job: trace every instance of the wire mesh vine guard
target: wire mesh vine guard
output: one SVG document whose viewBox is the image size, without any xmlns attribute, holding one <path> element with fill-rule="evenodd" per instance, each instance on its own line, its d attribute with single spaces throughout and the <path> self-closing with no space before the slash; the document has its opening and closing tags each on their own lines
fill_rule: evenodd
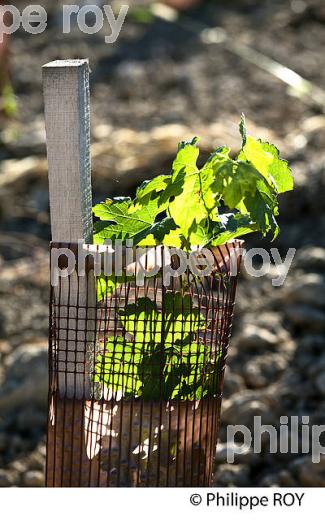
<svg viewBox="0 0 325 520">
<path fill-rule="evenodd" d="M 214 260 L 212 273 L 204 277 L 195 275 L 188 269 L 178 278 L 172 278 L 168 285 L 162 283 L 163 257 L 155 275 L 145 279 L 143 286 L 137 285 L 132 277 L 95 277 L 91 256 L 87 257 L 85 276 L 77 268 L 67 277 L 58 277 L 58 284 L 51 284 L 50 308 L 49 403 L 46 480 L 48 486 L 101 486 L 207 486 L 211 484 L 215 449 L 219 425 L 224 372 L 232 321 L 237 275 L 232 276 L 230 265 L 231 252 L 235 252 L 239 271 L 241 242 L 235 241 L 212 250 Z M 68 255 L 75 253 L 80 238 L 90 245 L 93 235 L 90 156 L 89 60 L 63 60 L 46 64 L 43 69 L 52 237 L 51 254 L 60 246 L 67 247 Z M 155 265 L 159 257 L 158 247 L 155 251 Z"/>
<path fill-rule="evenodd" d="M 211 484 L 218 431 L 225 364 L 231 329 L 237 277 L 230 272 L 230 258 L 235 252 L 238 269 L 240 262 L 240 240 L 212 249 L 215 267 L 209 276 L 194 276 L 188 267 L 181 277 L 172 278 L 167 288 L 162 282 L 162 266 L 156 275 L 146 278 L 143 287 L 138 287 L 132 277 L 119 282 L 103 275 L 96 281 L 99 291 L 104 287 L 103 296 L 81 303 L 78 291 L 81 282 L 76 269 L 68 278 L 59 278 L 57 286 L 51 288 L 50 321 L 50 376 L 47 473 L 47 486 L 207 486 Z M 88 285 L 94 282 L 94 269 L 90 256 L 87 260 L 86 276 Z M 64 245 L 52 243 L 51 249 Z M 113 281 L 113 290 L 106 290 Z M 156 248 L 155 257 L 162 252 Z"/>
</svg>

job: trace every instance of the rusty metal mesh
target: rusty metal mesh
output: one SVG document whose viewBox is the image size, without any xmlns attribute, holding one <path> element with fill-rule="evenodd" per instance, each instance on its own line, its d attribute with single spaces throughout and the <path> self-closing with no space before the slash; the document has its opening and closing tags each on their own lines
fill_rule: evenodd
<svg viewBox="0 0 325 520">
<path fill-rule="evenodd" d="M 214 266 L 212 274 L 204 277 L 194 276 L 189 269 L 180 277 L 172 279 L 167 287 L 163 285 L 160 271 L 154 276 L 146 278 L 142 287 L 136 285 L 134 278 L 103 276 L 95 278 L 91 256 L 87 257 L 85 276 L 78 275 L 77 269 L 66 278 L 59 278 L 56 286 L 51 286 L 50 309 L 50 341 L 49 364 L 50 379 L 46 477 L 48 487 L 169 486 L 208 486 L 212 483 L 215 450 L 218 432 L 225 363 L 231 330 L 237 276 L 231 275 L 229 259 L 235 252 L 238 268 L 240 263 L 239 241 L 213 249 Z M 64 246 L 75 252 L 74 245 L 51 244 L 52 251 Z"/>
</svg>

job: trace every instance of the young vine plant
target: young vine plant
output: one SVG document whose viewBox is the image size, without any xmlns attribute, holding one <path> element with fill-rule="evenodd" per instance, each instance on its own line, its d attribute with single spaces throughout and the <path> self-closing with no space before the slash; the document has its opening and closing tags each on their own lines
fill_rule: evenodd
<svg viewBox="0 0 325 520">
<path fill-rule="evenodd" d="M 160 175 L 149 181 L 144 181 L 137 190 L 135 200 L 128 197 L 107 200 L 93 207 L 94 214 L 99 220 L 95 225 L 94 242 L 102 245 L 106 239 L 133 240 L 134 245 L 145 246 L 154 246 L 160 244 L 190 250 L 192 245 L 205 247 L 221 245 L 232 239 L 260 230 L 264 236 L 270 231 L 275 239 L 280 230 L 276 218 L 278 214 L 278 195 L 293 189 L 293 177 L 287 161 L 280 158 L 278 149 L 272 144 L 255 139 L 247 134 L 243 116 L 239 127 L 242 138 L 242 147 L 236 159 L 230 157 L 230 149 L 225 146 L 215 149 L 201 169 L 197 165 L 199 150 L 196 137 L 190 142 L 181 142 L 170 175 Z"/>
<path fill-rule="evenodd" d="M 108 199 L 92 208 L 98 220 L 95 224 L 94 244 L 104 244 L 106 240 L 131 240 L 135 246 L 146 247 L 161 245 L 179 248 L 190 251 L 193 246 L 207 247 L 220 246 L 231 240 L 259 230 L 263 236 L 271 233 L 273 239 L 279 234 L 278 215 L 278 195 L 293 189 L 293 176 L 287 161 L 280 158 L 278 149 L 274 145 L 248 135 L 243 115 L 239 126 L 243 144 L 236 158 L 232 158 L 229 147 L 223 146 L 215 150 L 201 168 L 197 164 L 199 156 L 198 139 L 194 138 L 191 142 L 181 142 L 170 174 L 158 176 L 141 184 L 137 190 L 135 198 L 123 197 Z M 141 397 L 147 399 L 196 399 L 214 394 L 217 353 L 208 352 L 208 347 L 201 344 L 199 338 L 205 320 L 193 306 L 188 295 L 180 292 L 172 296 L 167 293 L 164 315 L 150 298 L 140 298 L 136 303 L 119 310 L 119 316 L 125 332 L 124 337 L 106 337 L 104 352 L 98 356 L 95 368 L 95 381 L 104 385 L 114 392 L 119 391 L 126 397 Z M 111 295 L 119 284 L 126 281 L 101 277 L 98 282 L 98 299 Z M 204 384 L 197 375 L 197 366 L 204 367 Z M 214 370 L 210 367 L 208 360 L 214 358 Z"/>
</svg>

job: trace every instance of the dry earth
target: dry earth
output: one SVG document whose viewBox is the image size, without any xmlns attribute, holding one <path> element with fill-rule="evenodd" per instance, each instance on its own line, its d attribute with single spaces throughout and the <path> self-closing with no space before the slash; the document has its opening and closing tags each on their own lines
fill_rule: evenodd
<svg viewBox="0 0 325 520">
<path fill-rule="evenodd" d="M 259 486 L 325 486 L 325 459 L 313 465 L 308 454 L 270 454 L 264 438 L 260 455 L 249 451 L 235 457 L 235 464 L 226 463 L 226 425 L 243 424 L 251 427 L 254 415 L 261 415 L 263 423 L 278 426 L 281 415 L 310 416 L 310 424 L 325 424 L 325 284 L 325 207 L 324 202 L 325 114 L 321 107 L 293 96 L 281 81 L 231 52 L 223 44 L 205 45 L 197 34 L 192 33 L 186 20 L 179 26 L 159 20 L 140 23 L 130 16 L 116 44 L 104 45 L 104 34 L 85 37 L 75 28 L 72 34 L 63 37 L 60 28 L 60 6 L 44 1 L 50 13 L 48 30 L 41 36 L 27 36 L 21 31 L 12 40 L 12 79 L 18 102 L 18 115 L 11 121 L 1 120 L 0 149 L 0 486 L 43 486 L 44 476 L 47 370 L 48 290 L 48 243 L 50 236 L 41 86 L 41 65 L 56 58 L 90 57 L 92 72 L 92 119 L 94 200 L 107 196 L 132 193 L 138 181 L 167 170 L 179 140 L 194 135 L 202 135 L 202 147 L 205 155 L 217 144 L 229 143 L 235 151 L 239 144 L 237 124 L 241 111 L 246 114 L 250 131 L 275 142 L 292 165 L 296 180 L 296 191 L 283 197 L 281 218 L 282 234 L 274 245 L 255 237 L 249 239 L 246 246 L 278 247 L 284 257 L 289 246 L 296 248 L 297 253 L 284 287 L 276 288 L 271 285 L 271 275 L 254 279 L 243 272 L 239 287 L 232 344 L 226 380 L 222 419 L 221 440 L 217 452 L 216 485 Z M 208 2 L 188 14 L 189 19 L 223 28 L 235 43 L 248 45 L 294 70 L 325 90 L 324 46 L 325 42 L 325 13 L 323 0 L 261 1 L 244 0 L 231 2 Z"/>
</svg>

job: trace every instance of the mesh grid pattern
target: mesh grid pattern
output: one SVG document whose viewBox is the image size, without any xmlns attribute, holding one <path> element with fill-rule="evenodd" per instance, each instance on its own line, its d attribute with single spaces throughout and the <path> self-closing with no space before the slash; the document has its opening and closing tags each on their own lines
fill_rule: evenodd
<svg viewBox="0 0 325 520">
<path fill-rule="evenodd" d="M 237 278 L 230 273 L 230 255 L 235 253 L 238 268 L 240 263 L 239 242 L 235 242 L 213 249 L 214 267 L 211 275 L 203 277 L 194 276 L 188 268 L 181 277 L 173 278 L 167 288 L 163 284 L 160 270 L 156 275 L 146 278 L 143 286 L 138 288 L 133 277 L 95 277 L 92 256 L 86 257 L 86 276 L 79 276 L 76 269 L 68 278 L 59 278 L 57 286 L 51 287 L 50 306 L 50 341 L 49 364 L 50 379 L 47 454 L 47 487 L 143 487 L 210 486 L 212 481 L 215 449 L 219 427 L 224 371 L 231 330 Z M 67 247 L 74 251 L 73 244 L 52 244 L 51 248 Z"/>
</svg>

